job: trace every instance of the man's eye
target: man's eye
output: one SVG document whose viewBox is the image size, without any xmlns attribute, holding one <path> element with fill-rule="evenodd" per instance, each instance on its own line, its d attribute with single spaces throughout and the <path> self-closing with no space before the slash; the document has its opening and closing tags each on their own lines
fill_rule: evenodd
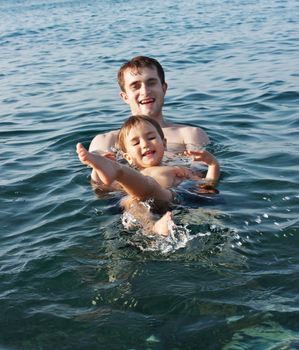
<svg viewBox="0 0 299 350">
<path fill-rule="evenodd" d="M 134 90 L 138 90 L 140 88 L 139 84 L 135 84 L 131 86 L 131 89 Z"/>
</svg>

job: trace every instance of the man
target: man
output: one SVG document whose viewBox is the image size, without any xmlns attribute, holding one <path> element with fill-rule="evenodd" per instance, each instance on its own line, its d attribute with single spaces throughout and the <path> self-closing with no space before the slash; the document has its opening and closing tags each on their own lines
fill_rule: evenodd
<svg viewBox="0 0 299 350">
<path fill-rule="evenodd" d="M 175 143 L 175 148 L 169 149 L 177 152 L 181 152 L 187 149 L 189 145 L 197 145 L 198 147 L 206 145 L 209 141 L 207 134 L 201 129 L 197 127 L 180 125 L 165 120 L 162 113 L 164 99 L 167 89 L 167 85 L 163 68 L 157 60 L 143 56 L 138 56 L 125 63 L 120 69 L 118 73 L 118 82 L 121 89 L 120 95 L 124 102 L 130 106 L 132 115 L 145 115 L 157 121 L 162 128 L 166 138 L 168 146 Z M 90 144 L 89 151 L 102 154 L 110 158 L 115 157 L 110 148 L 115 146 L 118 130 L 114 130 L 104 134 L 97 135 Z M 91 178 L 96 182 L 100 181 L 94 171 Z"/>
</svg>

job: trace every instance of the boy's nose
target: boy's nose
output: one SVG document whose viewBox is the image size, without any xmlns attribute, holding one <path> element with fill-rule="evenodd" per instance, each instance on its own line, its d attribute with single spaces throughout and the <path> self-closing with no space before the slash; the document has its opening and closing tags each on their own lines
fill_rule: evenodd
<svg viewBox="0 0 299 350">
<path fill-rule="evenodd" d="M 148 141 L 146 139 L 142 139 L 144 140 L 141 140 L 141 144 L 142 148 L 147 148 L 148 144 Z"/>
</svg>

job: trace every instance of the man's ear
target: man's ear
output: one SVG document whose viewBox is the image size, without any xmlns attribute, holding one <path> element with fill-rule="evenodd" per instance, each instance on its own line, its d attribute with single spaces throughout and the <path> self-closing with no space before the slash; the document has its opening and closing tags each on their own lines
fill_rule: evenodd
<svg viewBox="0 0 299 350">
<path fill-rule="evenodd" d="M 128 97 L 126 93 L 127 92 L 121 91 L 119 94 L 121 98 L 124 102 L 128 104 L 129 102 L 128 101 Z"/>
<path fill-rule="evenodd" d="M 131 165 L 133 164 L 133 161 L 131 156 L 127 153 L 123 153 L 123 156 L 126 161 Z"/>
<path fill-rule="evenodd" d="M 166 82 L 162 84 L 162 87 L 163 89 L 165 95 L 168 87 L 168 84 Z"/>
</svg>

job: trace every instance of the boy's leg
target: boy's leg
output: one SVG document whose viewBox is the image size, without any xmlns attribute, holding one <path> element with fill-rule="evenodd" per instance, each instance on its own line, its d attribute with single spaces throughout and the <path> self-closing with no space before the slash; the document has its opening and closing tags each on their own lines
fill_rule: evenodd
<svg viewBox="0 0 299 350">
<path fill-rule="evenodd" d="M 153 231 L 158 234 L 165 236 L 169 236 L 171 230 L 175 225 L 172 219 L 172 213 L 169 211 L 168 211 L 158 220 L 154 223 L 153 227 Z"/>
<path fill-rule="evenodd" d="M 151 198 L 164 201 L 171 201 L 172 197 L 171 191 L 163 188 L 152 178 L 144 175 L 128 166 L 121 164 L 99 155 L 88 152 L 83 146 L 82 144 L 77 144 L 77 151 L 79 159 L 82 163 L 90 166 L 94 169 L 101 180 L 106 185 L 110 185 L 113 181 L 117 181 L 123 188 L 126 193 L 140 200 L 143 200 Z"/>
<path fill-rule="evenodd" d="M 144 234 L 147 235 L 157 234 L 158 235 L 169 236 L 172 226 L 174 226 L 174 222 L 172 220 L 172 216 L 171 212 L 167 212 L 158 220 L 155 219 L 154 215 L 150 212 L 150 208 L 149 208 L 141 202 L 131 197 L 126 197 L 122 199 L 121 204 L 124 208 L 124 210 L 128 212 L 137 222 L 137 226 L 141 226 Z"/>
<path fill-rule="evenodd" d="M 119 164 L 108 159 L 104 157 L 87 151 L 82 144 L 78 143 L 77 146 L 77 152 L 79 160 L 84 164 L 89 166 L 93 169 L 104 184 L 109 186 L 114 180 L 117 180 L 118 173 L 120 169 Z"/>
</svg>

